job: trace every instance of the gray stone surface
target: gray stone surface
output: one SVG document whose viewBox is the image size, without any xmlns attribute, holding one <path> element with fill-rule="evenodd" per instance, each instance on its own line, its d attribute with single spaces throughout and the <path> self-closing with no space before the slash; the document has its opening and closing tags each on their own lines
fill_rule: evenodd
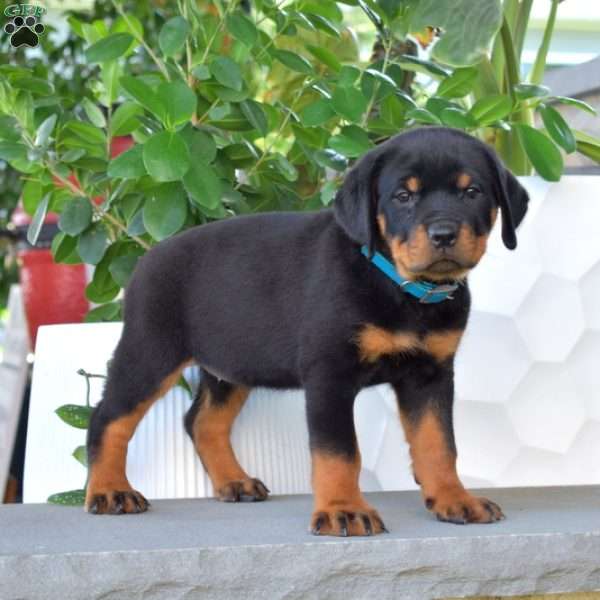
<svg viewBox="0 0 600 600">
<path fill-rule="evenodd" d="M 90 516 L 80 509 L 42 505 L 0 505 L 0 599 L 5 600 L 69 600 L 166 599 L 170 600 L 310 598 L 343 599 L 413 599 L 600 590 L 600 487 L 491 489 L 485 493 L 501 504 L 509 518 L 498 524 L 460 526 L 438 522 L 424 510 L 416 492 L 393 492 L 370 494 L 369 499 L 380 511 L 391 533 L 369 538 L 313 537 L 306 532 L 312 502 L 309 496 L 274 497 L 262 504 L 223 504 L 210 500 L 181 500 L 155 501 L 151 511 L 142 515 Z"/>
</svg>

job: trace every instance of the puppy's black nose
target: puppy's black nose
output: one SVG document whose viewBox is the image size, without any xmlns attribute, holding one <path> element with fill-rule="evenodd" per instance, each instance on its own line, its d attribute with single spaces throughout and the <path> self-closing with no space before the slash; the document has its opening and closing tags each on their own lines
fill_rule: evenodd
<svg viewBox="0 0 600 600">
<path fill-rule="evenodd" d="M 457 240 L 458 226 L 454 223 L 450 221 L 440 221 L 430 224 L 426 232 L 435 248 L 445 248 L 454 246 Z"/>
</svg>

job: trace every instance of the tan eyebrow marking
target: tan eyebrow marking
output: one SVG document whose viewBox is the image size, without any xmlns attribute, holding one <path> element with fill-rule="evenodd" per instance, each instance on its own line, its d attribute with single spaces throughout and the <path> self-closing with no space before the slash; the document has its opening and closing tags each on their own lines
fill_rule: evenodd
<svg viewBox="0 0 600 600">
<path fill-rule="evenodd" d="M 418 177 L 414 176 L 410 176 L 412 177 L 407 178 L 405 182 L 405 184 L 407 188 L 410 192 L 414 193 L 418 192 L 421 188 L 422 186 L 421 181 Z"/>
<path fill-rule="evenodd" d="M 458 174 L 457 181 L 457 185 L 459 189 L 465 189 L 470 186 L 470 185 L 472 181 L 472 177 L 468 174 L 464 172 L 462 172 Z"/>
</svg>

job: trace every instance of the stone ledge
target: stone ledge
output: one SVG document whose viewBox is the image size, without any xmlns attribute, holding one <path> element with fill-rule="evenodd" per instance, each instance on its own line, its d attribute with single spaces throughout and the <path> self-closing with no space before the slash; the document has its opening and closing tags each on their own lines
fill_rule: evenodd
<svg viewBox="0 0 600 600">
<path fill-rule="evenodd" d="M 587 487 L 498 489 L 482 492 L 500 503 L 509 518 L 499 524 L 460 526 L 437 522 L 424 511 L 417 492 L 392 492 L 369 494 L 369 499 L 380 511 L 391 533 L 371 538 L 311 537 L 306 530 L 312 502 L 310 496 L 281 496 L 256 504 L 223 504 L 210 500 L 156 500 L 149 514 L 115 517 L 86 515 L 81 509 L 41 505 L 0 505 L 0 596 L 2 600 L 149 599 L 167 598 L 173 600 L 249 598 L 412 599 L 588 591 L 600 590 L 600 486 Z"/>
</svg>

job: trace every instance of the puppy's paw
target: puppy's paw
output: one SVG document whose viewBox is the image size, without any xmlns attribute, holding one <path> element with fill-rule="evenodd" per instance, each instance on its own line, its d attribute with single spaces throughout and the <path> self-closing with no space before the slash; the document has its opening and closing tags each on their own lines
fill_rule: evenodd
<svg viewBox="0 0 600 600">
<path fill-rule="evenodd" d="M 441 493 L 434 497 L 428 497 L 425 501 L 426 507 L 435 514 L 438 520 L 457 524 L 478 523 L 491 523 L 499 521 L 505 518 L 501 509 L 495 502 L 483 497 L 476 497 L 463 490 L 454 490 Z"/>
<path fill-rule="evenodd" d="M 142 494 L 134 490 L 130 489 L 121 491 L 117 490 L 98 492 L 89 491 L 86 498 L 85 509 L 88 513 L 95 514 L 110 514 L 114 515 L 125 514 L 135 514 L 147 511 L 150 504 Z"/>
<path fill-rule="evenodd" d="M 350 536 L 370 536 L 388 531 L 377 511 L 368 506 L 341 505 L 330 507 L 324 510 L 316 510 L 313 514 L 311 519 L 310 530 L 313 535 Z"/>
<path fill-rule="evenodd" d="M 270 491 L 259 479 L 253 478 L 249 478 L 242 480 L 229 482 L 219 488 L 216 492 L 217 499 L 224 502 L 251 502 L 266 500 Z"/>
</svg>

